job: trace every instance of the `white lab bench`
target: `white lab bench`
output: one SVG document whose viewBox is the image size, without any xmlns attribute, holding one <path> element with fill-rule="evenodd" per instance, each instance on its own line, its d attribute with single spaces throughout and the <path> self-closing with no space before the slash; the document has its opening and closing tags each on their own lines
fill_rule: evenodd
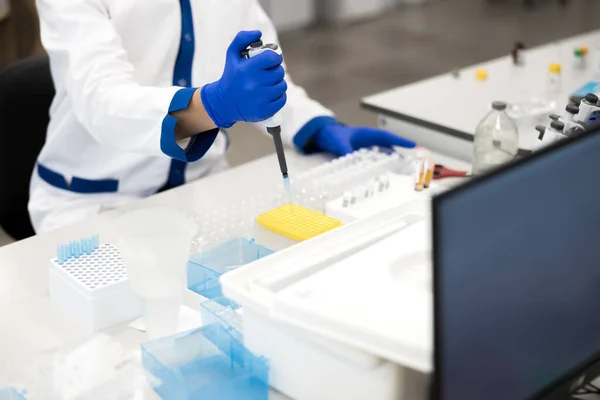
<svg viewBox="0 0 600 400">
<path fill-rule="evenodd" d="M 135 202 L 123 207 L 58 230 L 37 236 L 0 248 L 0 369 L 3 361 L 26 355 L 35 355 L 68 345 L 74 345 L 87 338 L 82 330 L 51 304 L 48 294 L 48 260 L 56 255 L 56 245 L 94 234 L 99 234 L 102 242 L 112 242 L 111 219 L 131 209 L 155 206 L 172 206 L 191 213 L 199 214 L 207 209 L 247 196 L 253 196 L 272 189 L 279 183 L 280 176 L 277 162 L 274 154 L 182 187 Z M 105 330 L 107 334 L 133 354 L 138 351 L 140 343 L 145 340 L 145 335 L 131 328 L 125 323 Z M 290 150 L 288 157 L 291 174 L 298 173 L 318 165 L 328 159 L 325 155 L 302 156 Z M 448 157 L 433 154 L 434 160 L 451 168 L 467 168 L 466 164 Z M 203 298 L 187 290 L 184 300 L 188 306 L 198 309 Z M 159 398 L 148 385 L 143 398 L 154 399 Z M 286 398 L 273 392 L 273 399 Z"/>
<path fill-rule="evenodd" d="M 416 141 L 426 148 L 466 161 L 472 161 L 472 143 L 476 126 L 490 109 L 492 101 L 521 101 L 532 95 L 541 96 L 545 94 L 549 63 L 558 63 L 562 64 L 562 91 L 556 112 L 563 114 L 570 94 L 588 81 L 599 80 L 594 71 L 600 60 L 600 31 L 596 31 L 531 49 L 525 51 L 525 64 L 522 68 L 514 67 L 510 55 L 459 70 L 458 79 L 449 71 L 445 74 L 367 97 L 362 100 L 362 107 L 377 113 L 379 126 Z M 520 150 L 523 155 L 532 150 L 538 133 L 534 129 L 536 124 L 549 125 L 549 119 L 543 117 L 541 121 L 523 120 L 518 123 L 520 135 Z M 587 70 L 577 73 L 573 70 L 574 48 L 585 46 L 589 48 Z M 478 69 L 485 69 L 488 73 L 488 80 L 478 81 L 475 74 Z"/>
</svg>

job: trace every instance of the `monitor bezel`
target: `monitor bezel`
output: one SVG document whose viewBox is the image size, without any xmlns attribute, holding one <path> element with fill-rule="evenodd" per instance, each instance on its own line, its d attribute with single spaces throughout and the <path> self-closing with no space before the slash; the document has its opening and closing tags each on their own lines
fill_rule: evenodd
<svg viewBox="0 0 600 400">
<path fill-rule="evenodd" d="M 532 155 L 514 161 L 498 168 L 482 176 L 476 176 L 467 182 L 433 198 L 432 205 L 433 263 L 434 344 L 433 354 L 434 366 L 431 382 L 430 398 L 434 400 L 442 400 L 443 391 L 442 380 L 442 371 L 437 366 L 441 365 L 443 344 L 440 332 L 441 328 L 440 311 L 442 307 L 442 296 L 437 295 L 442 291 L 439 276 L 440 262 L 438 248 L 442 239 L 438 228 L 440 211 L 442 203 L 464 192 L 477 187 L 484 183 L 506 174 L 515 172 L 541 159 L 554 154 L 576 143 L 584 143 L 600 135 L 600 125 L 589 129 L 575 136 L 561 141 L 542 149 Z M 541 389 L 529 399 L 534 400 L 561 400 L 567 398 L 579 387 L 592 381 L 600 375 L 600 349 L 596 354 L 592 355 L 577 366 L 568 371 L 556 381 Z"/>
</svg>

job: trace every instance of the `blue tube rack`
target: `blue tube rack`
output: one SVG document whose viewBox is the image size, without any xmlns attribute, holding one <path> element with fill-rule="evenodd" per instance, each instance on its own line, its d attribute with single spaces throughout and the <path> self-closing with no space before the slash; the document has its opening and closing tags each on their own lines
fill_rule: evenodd
<svg viewBox="0 0 600 400">
<path fill-rule="evenodd" d="M 222 400 L 268 400 L 269 387 L 268 382 L 269 365 L 265 359 L 254 355 L 244 347 L 240 340 L 221 324 L 213 323 L 201 328 L 185 333 L 141 344 L 143 366 L 150 375 L 154 390 L 165 400 L 217 399 Z"/>
<path fill-rule="evenodd" d="M 255 243 L 254 241 L 243 238 L 235 238 L 213 248 L 199 253 L 191 257 L 188 263 L 187 274 L 187 288 L 203 296 L 208 299 L 220 299 L 221 302 L 226 300 L 223 296 L 219 278 L 223 274 L 234 269 L 267 256 L 274 253 L 273 251 Z"/>
<path fill-rule="evenodd" d="M 26 398 L 24 394 L 19 392 L 13 388 L 7 387 L 3 388 L 0 388 L 0 400 L 26 400 Z"/>
<path fill-rule="evenodd" d="M 237 312 L 241 309 L 240 305 L 224 297 L 210 300 L 201 303 L 201 311 L 202 321 L 204 325 L 216 323 L 221 325 L 237 339 L 241 342 L 243 342 L 243 325 L 242 316 Z"/>
</svg>

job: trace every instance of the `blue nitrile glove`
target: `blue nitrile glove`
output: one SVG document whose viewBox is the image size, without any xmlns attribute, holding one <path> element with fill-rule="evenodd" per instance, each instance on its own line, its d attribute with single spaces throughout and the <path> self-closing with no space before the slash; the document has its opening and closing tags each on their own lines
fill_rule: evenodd
<svg viewBox="0 0 600 400">
<path fill-rule="evenodd" d="M 360 149 L 376 146 L 391 148 L 393 146 L 412 148 L 416 146 L 415 142 L 402 138 L 384 130 L 368 127 L 352 127 L 336 124 L 324 125 L 320 130 L 313 138 L 313 143 L 319 150 L 327 152 L 337 156 L 343 156 Z"/>
<path fill-rule="evenodd" d="M 202 88 L 201 95 L 204 106 L 208 114 L 218 128 L 228 128 L 240 121 L 253 122 L 260 122 L 272 117 L 284 106 L 287 100 L 286 91 L 285 72 L 282 65 L 283 57 L 271 51 L 267 51 L 251 59 L 245 59 L 241 54 L 250 44 L 259 40 L 263 34 L 259 31 L 241 31 L 235 38 L 228 49 L 225 68 L 222 76 L 218 81 L 208 84 Z"/>
</svg>

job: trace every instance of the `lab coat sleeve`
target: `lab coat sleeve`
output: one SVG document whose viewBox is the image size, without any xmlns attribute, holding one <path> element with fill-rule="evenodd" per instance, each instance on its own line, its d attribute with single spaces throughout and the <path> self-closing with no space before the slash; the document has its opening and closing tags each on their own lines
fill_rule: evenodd
<svg viewBox="0 0 600 400">
<path fill-rule="evenodd" d="M 50 57 L 54 77 L 59 74 L 78 120 L 93 137 L 100 143 L 126 151 L 157 155 L 164 155 L 184 161 L 194 161 L 202 157 L 210 147 L 218 134 L 214 131 L 193 137 L 184 148 L 176 143 L 174 131 L 177 120 L 168 113 L 187 108 L 195 89 L 176 87 L 149 87 L 138 84 L 134 78 L 134 69 L 122 45 L 120 37 L 113 26 L 103 0 L 36 0 L 41 23 L 42 42 Z"/>
<path fill-rule="evenodd" d="M 299 150 L 303 152 L 307 150 L 307 145 L 310 139 L 325 125 L 338 123 L 332 111 L 326 108 L 316 101 L 310 98 L 304 89 L 294 84 L 286 68 L 286 81 L 288 84 L 287 98 L 287 103 L 283 110 L 283 115 L 282 137 L 288 144 L 292 144 Z M 250 14 L 250 19 L 251 23 L 248 23 L 247 29 L 258 29 L 262 31 L 263 35 L 263 41 L 266 43 L 275 43 L 279 44 L 278 36 L 274 25 L 262 7 L 257 0 L 252 0 L 253 6 Z M 256 124 L 259 128 L 266 131 L 262 125 Z M 285 58 L 285 49 L 283 49 L 284 60 Z"/>
</svg>

